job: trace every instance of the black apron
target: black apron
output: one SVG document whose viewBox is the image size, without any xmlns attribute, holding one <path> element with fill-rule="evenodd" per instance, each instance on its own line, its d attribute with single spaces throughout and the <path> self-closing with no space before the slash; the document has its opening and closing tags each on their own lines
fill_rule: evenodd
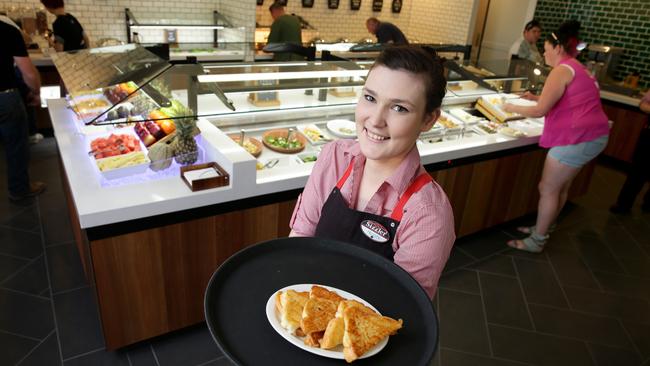
<svg viewBox="0 0 650 366">
<path fill-rule="evenodd" d="M 345 242 L 365 248 L 393 261 L 394 253 L 392 244 L 403 214 L 403 208 L 412 194 L 420 190 L 423 186 L 432 181 L 431 176 L 426 173 L 419 175 L 411 184 L 399 199 L 390 217 L 381 216 L 349 208 L 340 191 L 353 169 L 354 160 L 353 158 L 344 174 L 333 189 L 322 208 L 320 219 L 317 225 L 315 233 L 316 237 L 332 239 Z"/>
</svg>

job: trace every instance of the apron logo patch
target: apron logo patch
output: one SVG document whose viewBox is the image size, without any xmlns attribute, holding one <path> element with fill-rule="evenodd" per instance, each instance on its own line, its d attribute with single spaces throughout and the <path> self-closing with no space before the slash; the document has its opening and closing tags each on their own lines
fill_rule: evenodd
<svg viewBox="0 0 650 366">
<path fill-rule="evenodd" d="M 375 221 L 371 220 L 365 220 L 361 222 L 360 226 L 363 233 L 365 235 L 372 240 L 379 243 L 384 243 L 388 241 L 390 237 L 389 231 L 385 227 L 379 223 Z"/>
</svg>

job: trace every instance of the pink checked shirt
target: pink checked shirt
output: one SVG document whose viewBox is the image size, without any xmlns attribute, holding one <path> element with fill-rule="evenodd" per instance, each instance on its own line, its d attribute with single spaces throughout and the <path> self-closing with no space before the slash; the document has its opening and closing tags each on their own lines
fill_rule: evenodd
<svg viewBox="0 0 650 366">
<path fill-rule="evenodd" d="M 428 184 L 410 198 L 404 208 L 405 212 L 398 228 L 393 243 L 394 261 L 413 276 L 424 289 L 430 297 L 434 296 L 440 276 L 451 251 L 455 238 L 453 212 L 447 196 L 440 186 L 435 182 Z M 340 191 L 350 208 L 354 208 L 354 204 L 357 200 L 365 158 L 361 153 L 359 143 L 349 140 L 339 140 L 326 145 L 321 152 L 305 187 L 295 207 L 290 224 L 291 229 L 300 236 L 313 236 L 325 201 L 354 156 L 355 158 L 353 173 Z M 418 175 L 425 171 L 420 162 L 418 149 L 414 147 L 392 176 L 385 181 L 374 194 L 363 211 L 382 216 L 390 216 L 399 198 Z"/>
</svg>

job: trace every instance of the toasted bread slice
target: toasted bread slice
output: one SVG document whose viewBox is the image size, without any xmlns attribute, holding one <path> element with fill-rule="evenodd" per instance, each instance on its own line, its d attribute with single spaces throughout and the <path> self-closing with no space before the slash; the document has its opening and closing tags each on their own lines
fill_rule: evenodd
<svg viewBox="0 0 650 366">
<path fill-rule="evenodd" d="M 340 302 L 337 310 L 336 317 L 342 318 L 344 312 L 346 308 L 351 307 L 357 307 L 364 311 L 369 313 L 373 313 L 379 315 L 376 311 L 360 302 L 359 302 L 355 300 L 345 300 Z"/>
<path fill-rule="evenodd" d="M 309 296 L 311 298 L 322 298 L 330 300 L 335 302 L 337 303 L 346 299 L 340 296 L 335 292 L 330 291 L 322 287 L 318 286 L 312 286 Z"/>
<path fill-rule="evenodd" d="M 324 335 L 324 331 L 320 331 L 318 332 L 313 332 L 306 335 L 304 341 L 305 344 L 312 347 L 318 347 L 320 346 L 320 342 Z"/>
<path fill-rule="evenodd" d="M 281 293 L 279 297 L 280 307 L 280 320 L 281 326 L 289 331 L 290 333 L 295 334 L 296 331 L 300 326 L 302 316 L 303 308 L 308 300 L 309 296 L 308 292 L 297 292 L 293 290 L 288 290 Z M 277 305 L 277 297 L 276 299 L 276 307 Z"/>
<path fill-rule="evenodd" d="M 303 332 L 308 335 L 313 332 L 324 331 L 326 330 L 327 325 L 331 319 L 335 317 L 338 304 L 330 300 L 322 298 L 310 298 L 305 304 L 302 313 L 302 318 L 300 324 Z"/>
<path fill-rule="evenodd" d="M 320 347 L 324 349 L 330 349 L 335 347 L 342 343 L 343 339 L 344 331 L 344 323 L 343 318 L 339 317 L 335 317 L 329 321 L 322 340 L 320 342 Z"/>
<path fill-rule="evenodd" d="M 401 319 L 397 320 L 377 314 L 372 314 L 361 309 L 360 307 L 354 306 L 348 308 L 343 312 L 344 328 L 343 344 L 344 346 L 344 357 L 347 362 L 352 362 L 360 357 L 386 337 L 401 328 L 403 323 Z"/>
</svg>

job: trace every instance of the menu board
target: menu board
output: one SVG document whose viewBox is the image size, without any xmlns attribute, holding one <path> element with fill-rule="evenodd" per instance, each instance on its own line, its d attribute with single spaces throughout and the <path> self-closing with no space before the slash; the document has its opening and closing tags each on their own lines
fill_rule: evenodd
<svg viewBox="0 0 650 366">
<path fill-rule="evenodd" d="M 372 11 L 375 12 L 380 12 L 383 6 L 383 0 L 372 0 Z"/>
<path fill-rule="evenodd" d="M 395 13 L 399 13 L 401 12 L 402 4 L 402 0 L 393 0 L 392 3 L 392 12 Z"/>
<path fill-rule="evenodd" d="M 339 5 L 339 0 L 328 0 L 328 8 L 331 9 L 338 9 Z"/>
<path fill-rule="evenodd" d="M 302 0 L 302 7 L 305 8 L 312 8 L 314 3 L 314 0 Z"/>
<path fill-rule="evenodd" d="M 353 10 L 359 10 L 361 6 L 361 0 L 350 0 L 350 9 Z"/>
</svg>

